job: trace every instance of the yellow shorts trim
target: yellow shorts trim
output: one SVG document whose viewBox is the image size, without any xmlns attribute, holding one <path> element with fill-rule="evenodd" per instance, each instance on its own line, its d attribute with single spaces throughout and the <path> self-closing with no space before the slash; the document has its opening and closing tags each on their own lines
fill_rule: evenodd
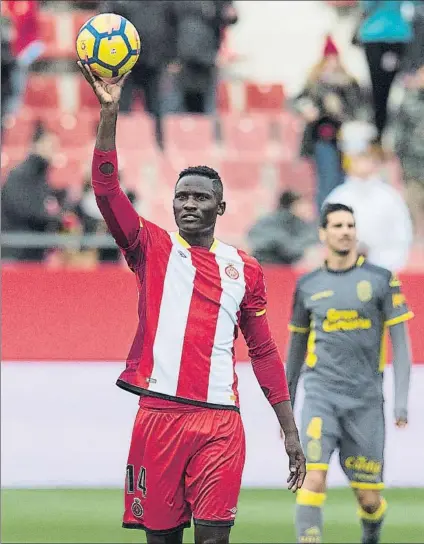
<svg viewBox="0 0 424 544">
<path fill-rule="evenodd" d="M 299 505 L 320 507 L 326 499 L 326 493 L 317 493 L 303 488 L 297 491 L 296 503 Z"/>
<path fill-rule="evenodd" d="M 350 485 L 353 489 L 374 490 L 379 490 L 384 489 L 385 486 L 383 482 L 378 483 L 360 482 L 351 482 Z"/>
<path fill-rule="evenodd" d="M 388 507 L 387 502 L 383 497 L 381 501 L 380 505 L 376 512 L 373 513 L 369 513 L 365 511 L 361 508 L 358 509 L 357 513 L 360 518 L 365 520 L 372 521 L 379 521 L 384 515 Z"/>
<path fill-rule="evenodd" d="M 323 463 L 306 463 L 306 470 L 309 471 L 316 470 L 327 471 L 329 467 L 329 464 Z"/>
</svg>

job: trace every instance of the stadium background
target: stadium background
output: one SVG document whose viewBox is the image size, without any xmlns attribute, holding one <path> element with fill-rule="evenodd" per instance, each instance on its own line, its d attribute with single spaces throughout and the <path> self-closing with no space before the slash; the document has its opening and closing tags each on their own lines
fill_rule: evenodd
<svg viewBox="0 0 424 544">
<path fill-rule="evenodd" d="M 51 269 L 41 265 L 4 265 L 2 271 L 2 542 L 138 542 L 144 538 L 141 533 L 120 530 L 123 476 L 133 417 L 137 407 L 137 399 L 114 386 L 136 325 L 136 287 L 131 272 L 116 266 L 100 266 L 92 270 Z M 280 106 L 283 91 L 290 95 L 299 89 L 306 70 L 319 54 L 323 33 L 331 29 L 356 76 L 363 82 L 367 77 L 363 60 L 357 51 L 347 52 L 353 21 L 339 20 L 325 2 L 236 2 L 241 22 L 234 28 L 223 55 L 240 57 L 221 86 L 220 97 L 223 112 L 248 112 L 255 100 L 269 105 L 273 95 Z M 238 520 L 232 542 L 293 542 L 293 497 L 283 490 L 287 464 L 276 422 L 253 377 L 244 344 L 240 340 L 237 351 L 243 419 L 246 425 L 248 453 Z M 424 542 L 424 472 L 422 468 L 424 395 L 423 273 L 419 271 L 422 256 L 418 251 L 411 260 L 411 269 L 402 274 L 404 289 L 416 317 L 411 326 L 414 361 L 410 401 L 411 421 L 406 431 L 395 431 L 392 422 L 392 376 L 390 364 L 386 372 L 387 446 L 386 479 L 388 486 L 387 495 L 391 508 L 384 534 L 384 542 Z M 307 166 L 294 161 L 299 135 L 298 121 L 287 112 L 272 116 L 283 124 L 288 136 L 281 154 L 268 161 L 256 158 L 258 134 L 266 134 L 254 125 L 254 138 L 245 137 L 242 144 L 249 154 L 248 175 L 242 165 L 247 159 L 234 150 L 226 156 L 225 171 L 240 172 L 232 178 L 228 198 L 241 207 L 220 230 L 238 242 L 247 222 L 252 223 L 255 215 L 272 206 L 278 188 L 302 181 L 301 191 L 313 193 L 313 181 Z M 75 74 L 56 75 L 39 73 L 32 75 L 25 100 L 45 112 L 47 95 L 55 105 L 53 118 L 72 128 L 72 116 L 76 114 L 84 148 L 68 149 L 56 161 L 53 183 L 63 185 L 66 168 L 79 166 L 83 149 L 88 161 L 91 150 L 91 132 L 81 132 L 90 107 L 90 100 Z M 355 542 L 360 537 L 354 502 L 334 458 L 330 473 L 331 489 L 326 510 L 326 542 Z M 280 348 L 284 351 L 287 324 L 294 281 L 300 271 L 268 266 L 269 317 Z M 48 54 L 71 58 L 73 31 L 88 13 L 49 14 L 48 9 L 43 14 L 45 28 L 50 28 Z M 2 150 L 2 178 L 27 150 L 15 142 L 12 129 Z M 161 203 L 170 196 L 168 186 L 153 200 L 143 202 L 152 218 L 159 214 L 165 227 L 171 226 L 171 216 Z M 140 177 L 155 168 L 172 180 L 179 163 L 156 163 L 157 158 L 141 169 Z M 179 160 L 187 159 L 194 138 L 178 138 L 185 149 L 172 150 Z M 255 184 L 258 178 L 251 172 L 263 168 L 274 171 L 273 184 L 267 176 L 261 186 Z M 20 120 L 18 135 L 21 144 L 30 133 L 31 118 Z M 133 164 L 135 152 L 123 144 L 123 161 Z M 245 206 L 259 197 L 263 206 L 247 214 Z M 294 64 L 291 52 L 302 41 Z M 246 179 L 255 193 L 244 191 Z M 260 124 L 264 116 L 249 119 Z M 203 149 L 204 141 L 198 144 L 197 153 Z M 268 23 L 274 17 L 281 25 Z M 152 176 L 149 187 L 158 182 Z"/>
</svg>

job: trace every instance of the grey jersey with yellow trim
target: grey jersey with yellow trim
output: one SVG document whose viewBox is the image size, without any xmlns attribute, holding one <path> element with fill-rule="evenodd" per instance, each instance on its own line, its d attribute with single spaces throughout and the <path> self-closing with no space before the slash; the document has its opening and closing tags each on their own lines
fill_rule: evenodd
<svg viewBox="0 0 424 544">
<path fill-rule="evenodd" d="M 382 377 L 386 358 L 385 353 L 387 343 L 385 337 L 386 328 L 414 317 L 407 307 L 405 298 L 401 291 L 400 281 L 388 270 L 368 263 L 360 256 L 355 266 L 345 271 L 336 271 L 323 267 L 301 277 L 297 283 L 294 299 L 292 317 L 289 327 L 291 331 L 309 334 L 306 360 L 305 389 L 308 395 L 321 395 L 326 392 L 352 398 L 352 406 L 358 402 L 383 400 Z"/>
</svg>

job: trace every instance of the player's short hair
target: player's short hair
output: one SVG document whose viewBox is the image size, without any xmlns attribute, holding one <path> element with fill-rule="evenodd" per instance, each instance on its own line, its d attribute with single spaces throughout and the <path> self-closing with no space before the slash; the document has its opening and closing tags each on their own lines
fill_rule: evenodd
<svg viewBox="0 0 424 544">
<path fill-rule="evenodd" d="M 320 224 L 320 228 L 326 228 L 328 224 L 328 216 L 332 213 L 339 211 L 345 211 L 351 213 L 354 217 L 354 212 L 353 208 L 344 204 L 338 203 L 328 203 L 324 205 L 321 211 Z"/>
<path fill-rule="evenodd" d="M 219 202 L 221 202 L 223 198 L 223 184 L 221 179 L 217 171 L 207 166 L 203 165 L 197 166 L 191 166 L 181 171 L 178 177 L 177 184 L 183 177 L 196 175 L 205 177 L 213 181 L 213 189 L 216 195 Z"/>
</svg>

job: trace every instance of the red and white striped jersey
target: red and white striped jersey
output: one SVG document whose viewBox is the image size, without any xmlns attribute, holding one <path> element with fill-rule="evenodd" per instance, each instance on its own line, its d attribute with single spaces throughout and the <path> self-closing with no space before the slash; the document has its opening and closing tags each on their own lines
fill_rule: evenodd
<svg viewBox="0 0 424 544">
<path fill-rule="evenodd" d="M 139 293 L 139 325 L 127 361 L 127 367 L 118 380 L 118 385 L 130 391 L 202 405 L 238 407 L 237 377 L 235 373 L 234 345 L 241 316 L 246 312 L 258 316 L 265 313 L 266 293 L 262 270 L 258 262 L 242 251 L 216 240 L 210 249 L 190 246 L 177 232 L 169 233 L 154 224 L 143 219 L 137 240 L 125 253 L 126 260 L 137 276 Z"/>
</svg>

